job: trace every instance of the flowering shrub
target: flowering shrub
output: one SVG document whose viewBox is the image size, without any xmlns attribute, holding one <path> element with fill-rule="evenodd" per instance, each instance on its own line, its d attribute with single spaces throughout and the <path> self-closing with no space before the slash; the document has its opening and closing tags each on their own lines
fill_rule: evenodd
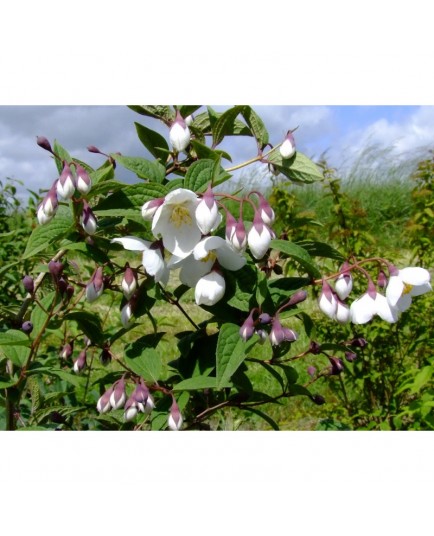
<svg viewBox="0 0 434 536">
<path fill-rule="evenodd" d="M 267 403 L 287 403 L 291 397 L 304 396 L 313 404 L 322 405 L 325 399 L 300 382 L 292 361 L 325 353 L 329 365 L 323 375 L 339 375 L 343 369 L 343 356 L 350 362 L 355 341 L 339 344 L 313 341 L 312 304 L 337 324 L 366 324 L 376 316 L 392 325 L 411 305 L 412 297 L 431 291 L 429 270 L 419 267 L 396 267 L 389 259 L 347 257 L 329 245 L 314 240 L 300 246 L 274 233 L 275 212 L 261 191 L 225 192 L 225 186 L 233 171 L 257 162 L 299 185 L 323 179 L 321 170 L 297 149 L 292 131 L 272 145 L 264 123 L 250 106 L 236 106 L 219 115 L 210 107 L 201 112 L 199 106 L 131 106 L 137 112 L 167 125 L 167 138 L 136 122 L 137 135 L 154 159 L 103 153 L 93 145 L 87 149 L 102 156 L 102 165 L 96 170 L 73 157 L 58 143 L 39 136 L 37 144 L 51 154 L 60 174 L 38 206 L 35 216 L 39 223 L 29 238 L 22 258 L 39 260 L 33 273 L 23 274 L 23 285 L 28 294 L 0 337 L 2 377 L 8 429 L 50 426 L 50 421 L 70 429 L 201 429 L 215 426 L 212 416 L 228 407 L 257 414 L 276 430 L 280 426 L 259 408 Z M 255 139 L 258 153 L 245 163 L 223 166 L 232 156 L 217 148 L 226 137 L 247 135 Z M 161 304 L 170 304 L 179 316 L 179 327 L 173 335 L 165 332 L 157 313 Z M 279 384 L 280 393 L 272 395 L 257 389 L 251 370 L 257 366 Z M 120 182 L 114 173 L 119 165 L 136 173 L 139 182 L 131 185 Z M 336 267 L 328 273 L 323 273 L 315 258 L 328 258 Z M 310 288 L 319 293 L 318 300 L 309 300 Z M 181 319 L 191 326 L 186 331 Z"/>
</svg>

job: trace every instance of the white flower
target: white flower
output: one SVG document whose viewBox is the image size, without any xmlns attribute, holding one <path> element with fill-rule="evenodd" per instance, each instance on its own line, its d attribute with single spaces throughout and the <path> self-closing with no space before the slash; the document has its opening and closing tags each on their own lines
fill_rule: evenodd
<svg viewBox="0 0 434 536">
<path fill-rule="evenodd" d="M 164 287 L 167 283 L 169 278 L 169 271 L 158 243 L 154 242 L 154 243 L 132 236 L 126 236 L 124 237 L 112 239 L 112 242 L 119 243 L 127 250 L 134 251 L 139 251 L 143 252 L 142 257 L 142 263 L 147 273 L 155 278 L 155 282 L 160 282 Z"/>
<path fill-rule="evenodd" d="M 218 227 L 222 219 L 221 214 L 219 213 L 217 204 L 210 185 L 198 204 L 196 208 L 195 215 L 198 226 L 203 234 L 206 235 Z"/>
<path fill-rule="evenodd" d="M 96 234 L 97 226 L 97 222 L 95 217 L 89 205 L 84 200 L 83 205 L 83 211 L 81 217 L 81 224 L 84 230 L 90 235 Z"/>
<path fill-rule="evenodd" d="M 136 416 L 138 412 L 138 408 L 136 403 L 135 405 L 132 405 L 126 409 L 125 408 L 124 415 L 124 420 L 127 422 L 133 420 Z"/>
<path fill-rule="evenodd" d="M 336 293 L 341 300 L 345 300 L 351 292 L 353 284 L 351 274 L 347 273 L 341 273 L 338 277 L 334 285 Z"/>
<path fill-rule="evenodd" d="M 171 127 L 169 132 L 169 136 L 170 142 L 176 152 L 180 152 L 186 149 L 190 142 L 190 131 L 185 121 L 178 110 L 176 116 L 175 120 Z"/>
<path fill-rule="evenodd" d="M 73 195 L 75 191 L 76 183 L 75 185 L 75 180 L 70 169 L 69 165 L 65 162 L 64 167 L 60 176 L 57 182 L 57 186 L 56 187 L 58 195 L 65 199 L 70 199 Z"/>
<path fill-rule="evenodd" d="M 321 293 L 318 300 L 319 309 L 330 318 L 335 320 L 336 316 L 337 304 L 337 300 L 329 284 L 325 281 L 323 281 Z"/>
<path fill-rule="evenodd" d="M 376 296 L 372 297 L 372 293 L 367 292 L 357 299 L 352 302 L 350 309 L 351 322 L 355 324 L 364 324 L 371 321 L 377 310 L 376 305 Z"/>
<path fill-rule="evenodd" d="M 375 301 L 376 309 L 376 314 L 386 322 L 393 323 L 397 322 L 399 315 L 399 309 L 395 306 L 391 306 L 386 297 L 378 293 L 377 293 Z"/>
<path fill-rule="evenodd" d="M 130 327 L 131 324 L 132 326 L 131 319 L 133 315 L 132 314 L 132 310 L 130 302 L 127 302 L 124 306 L 121 311 L 121 322 L 125 329 L 126 328 Z"/>
<path fill-rule="evenodd" d="M 83 194 L 85 194 L 89 192 L 91 188 L 91 180 L 87 172 L 83 167 L 78 164 L 75 164 L 76 170 L 77 179 L 76 180 L 77 189 Z"/>
<path fill-rule="evenodd" d="M 165 198 L 164 202 L 156 211 L 152 223 L 152 232 L 156 238 L 161 235 L 164 247 L 171 253 L 181 258 L 188 256 L 192 251 L 196 244 L 200 241 L 202 233 L 196 220 L 195 212 L 199 201 L 195 193 L 186 189 L 178 188 L 169 193 Z"/>
<path fill-rule="evenodd" d="M 426 269 L 419 267 L 407 267 L 399 270 L 391 266 L 389 281 L 386 290 L 386 297 L 389 304 L 393 307 L 397 307 L 402 312 L 406 311 L 410 306 L 412 301 L 412 297 L 423 294 L 432 290 L 430 282 L 430 273 Z"/>
<path fill-rule="evenodd" d="M 263 221 L 259 212 L 256 210 L 252 226 L 247 236 L 247 241 L 252 255 L 257 259 L 262 259 L 269 248 L 274 234 L 271 230 Z"/>
<path fill-rule="evenodd" d="M 295 141 L 291 131 L 288 131 L 287 135 L 284 140 L 279 149 L 281 156 L 283 159 L 287 159 L 291 158 L 294 154 L 296 149 L 295 148 Z"/>
<path fill-rule="evenodd" d="M 204 304 L 210 306 L 216 303 L 224 296 L 225 290 L 225 281 L 221 274 L 215 271 L 212 271 L 198 280 L 195 289 L 195 300 L 198 305 Z"/>
<path fill-rule="evenodd" d="M 351 315 L 350 310 L 350 308 L 340 300 L 337 300 L 337 304 L 335 318 L 339 323 L 347 323 L 350 319 Z"/>
<path fill-rule="evenodd" d="M 53 219 L 54 214 L 48 215 L 47 214 L 44 209 L 43 204 L 41 204 L 38 209 L 37 214 L 37 218 L 40 225 L 44 225 Z"/>
</svg>

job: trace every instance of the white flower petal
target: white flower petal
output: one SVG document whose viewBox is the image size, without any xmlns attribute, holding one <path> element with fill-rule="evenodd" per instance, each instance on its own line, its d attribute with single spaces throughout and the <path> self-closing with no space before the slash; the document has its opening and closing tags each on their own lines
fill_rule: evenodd
<svg viewBox="0 0 434 536">
<path fill-rule="evenodd" d="M 375 300 L 368 295 L 369 294 L 364 294 L 363 296 L 357 299 L 351 304 L 350 309 L 351 319 L 352 323 L 357 324 L 364 324 L 370 321 L 373 317 L 376 312 Z"/>
<path fill-rule="evenodd" d="M 210 259 L 206 261 L 200 260 L 195 259 L 193 255 L 191 255 L 184 260 L 181 265 L 181 269 L 179 274 L 179 278 L 182 283 L 190 287 L 195 287 L 197 283 L 205 274 L 209 273 L 214 263 L 214 259 Z"/>
<path fill-rule="evenodd" d="M 412 296 L 418 296 L 426 293 L 430 291 L 432 291 L 432 287 L 430 283 L 427 283 L 416 286 L 413 286 L 409 293 Z"/>
<path fill-rule="evenodd" d="M 158 249 L 148 249 L 143 252 L 142 261 L 144 267 L 147 273 L 152 276 L 157 276 L 155 275 L 160 274 L 165 267 L 165 263 L 160 250 Z"/>
<path fill-rule="evenodd" d="M 411 294 L 407 293 L 408 294 L 403 294 L 396 303 L 395 307 L 401 312 L 405 312 L 411 306 L 412 300 Z"/>
<path fill-rule="evenodd" d="M 214 271 L 201 278 L 196 285 L 195 290 L 195 300 L 198 305 L 204 304 L 210 306 L 216 303 L 224 296 L 225 290 L 225 279 L 218 273 Z"/>
<path fill-rule="evenodd" d="M 391 306 L 395 306 L 402 295 L 404 288 L 404 284 L 401 278 L 397 274 L 390 277 L 386 290 L 386 297 L 388 301 Z"/>
<path fill-rule="evenodd" d="M 322 292 L 321 294 L 318 303 L 320 310 L 330 318 L 335 320 L 336 316 L 337 306 L 337 302 L 336 297 L 332 296 L 330 301 Z"/>
<path fill-rule="evenodd" d="M 266 225 L 263 225 L 261 234 L 259 233 L 254 224 L 247 235 L 247 241 L 251 252 L 253 256 L 257 259 L 262 259 L 262 258 L 270 247 L 271 239 L 271 235 Z"/>
<path fill-rule="evenodd" d="M 336 313 L 335 317 L 338 322 L 341 323 L 347 323 L 350 319 L 351 316 L 349 307 L 343 303 L 339 301 L 337 303 Z"/>
<path fill-rule="evenodd" d="M 376 310 L 376 314 L 385 321 L 390 323 L 394 323 L 398 321 L 399 312 L 398 308 L 391 306 L 386 297 L 382 295 L 377 293 L 375 301 Z"/>
<path fill-rule="evenodd" d="M 120 243 L 126 250 L 137 251 L 143 251 L 147 250 L 150 246 L 151 242 L 132 236 L 124 236 L 126 237 L 116 238 L 112 239 L 111 242 Z"/>
<path fill-rule="evenodd" d="M 404 283 L 415 286 L 422 285 L 429 283 L 430 279 L 430 273 L 426 269 L 419 267 L 407 267 L 400 270 L 399 271 L 398 277 L 400 277 Z"/>
<path fill-rule="evenodd" d="M 217 258 L 221 266 L 229 270 L 235 271 L 240 269 L 245 265 L 247 261 L 245 257 L 241 255 L 238 251 L 236 251 L 224 240 L 223 243 L 216 251 Z"/>
<path fill-rule="evenodd" d="M 177 188 L 165 196 L 164 205 L 173 204 L 171 205 L 181 204 L 186 202 L 190 202 L 194 204 L 195 209 L 199 201 L 198 197 L 195 193 L 190 190 L 181 188 Z"/>
<path fill-rule="evenodd" d="M 220 237 L 216 236 L 211 236 L 205 238 L 198 243 L 194 248 L 193 253 L 194 258 L 199 260 L 207 257 L 210 252 L 216 250 L 226 244 L 225 240 Z"/>
</svg>

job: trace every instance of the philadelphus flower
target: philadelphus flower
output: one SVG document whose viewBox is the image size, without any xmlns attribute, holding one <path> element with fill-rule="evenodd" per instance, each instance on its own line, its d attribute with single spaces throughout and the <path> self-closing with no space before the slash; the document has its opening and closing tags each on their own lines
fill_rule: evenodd
<svg viewBox="0 0 434 536">
<path fill-rule="evenodd" d="M 88 284 L 86 286 L 86 299 L 90 302 L 95 301 L 102 293 L 104 289 L 103 278 L 103 271 L 102 267 L 98 267 Z"/>
<path fill-rule="evenodd" d="M 161 235 L 164 247 L 171 253 L 178 257 L 183 258 L 189 255 L 192 251 L 196 244 L 200 241 L 202 233 L 198 225 L 195 214 L 199 201 L 197 195 L 193 192 L 186 189 L 178 188 L 169 193 L 165 198 L 163 203 L 157 209 L 153 217 L 152 224 L 152 231 L 155 237 L 159 237 Z"/>
<path fill-rule="evenodd" d="M 413 296 L 421 295 L 432 290 L 430 282 L 430 273 L 426 269 L 419 267 L 407 267 L 400 270 L 393 266 L 390 266 L 390 276 L 386 291 L 386 295 L 387 301 L 392 307 L 396 306 L 400 312 L 404 312 L 410 307 Z"/>
<path fill-rule="evenodd" d="M 62 198 L 66 199 L 70 199 L 73 195 L 75 191 L 76 185 L 75 180 L 72 173 L 70 168 L 67 162 L 65 160 L 63 169 L 61 174 L 57 182 L 57 192 Z"/>
<path fill-rule="evenodd" d="M 97 409 L 99 413 L 105 413 L 111 410 L 110 398 L 113 392 L 113 387 L 110 387 L 99 399 L 97 403 Z"/>
<path fill-rule="evenodd" d="M 81 217 L 81 224 L 84 230 L 90 235 L 96 234 L 97 226 L 97 222 L 95 216 L 87 202 L 83 200 L 83 211 Z"/>
<path fill-rule="evenodd" d="M 262 259 L 269 248 L 271 241 L 274 236 L 273 231 L 266 225 L 262 219 L 260 212 L 256 209 L 252 226 L 247 236 L 247 241 L 252 255 L 257 259 Z"/>
<path fill-rule="evenodd" d="M 119 409 L 123 407 L 125 403 L 126 399 L 125 388 L 125 383 L 122 377 L 113 387 L 113 391 L 110 397 L 110 404 L 113 409 Z"/>
<path fill-rule="evenodd" d="M 87 172 L 83 167 L 78 164 L 75 164 L 77 178 L 76 179 L 76 186 L 79 191 L 83 194 L 85 194 L 89 192 L 91 188 L 91 180 Z"/>
<path fill-rule="evenodd" d="M 42 201 L 38 209 L 37 214 L 38 221 L 41 226 L 47 223 L 52 219 L 56 212 L 58 207 L 58 201 L 56 193 L 56 181 L 46 195 Z"/>
<path fill-rule="evenodd" d="M 224 296 L 225 290 L 225 281 L 222 275 L 216 271 L 212 271 L 200 279 L 197 283 L 195 289 L 195 298 L 196 304 L 201 305 L 201 304 L 210 306 L 216 303 Z"/>
<path fill-rule="evenodd" d="M 350 307 L 350 311 L 351 321 L 355 324 L 364 324 L 372 320 L 373 316 L 377 315 L 384 320 L 390 323 L 394 323 L 398 320 L 399 310 L 395 307 L 391 306 L 385 297 L 377 292 L 372 281 L 369 281 L 368 285 L 368 289 L 366 293 L 352 303 Z"/>
<path fill-rule="evenodd" d="M 277 315 L 276 315 L 272 322 L 272 327 L 270 333 L 270 340 L 272 345 L 277 346 L 284 342 L 294 342 L 297 338 L 297 334 L 292 330 L 288 328 L 282 326 L 279 319 Z"/>
<path fill-rule="evenodd" d="M 207 190 L 198 204 L 196 208 L 195 215 L 198 227 L 205 236 L 219 226 L 222 219 L 210 185 L 209 185 Z"/>
<path fill-rule="evenodd" d="M 136 277 L 134 272 L 127 263 L 125 266 L 125 270 L 121 284 L 124 295 L 127 299 L 130 298 L 136 289 L 137 283 Z"/>
<path fill-rule="evenodd" d="M 288 132 L 284 140 L 279 149 L 282 158 L 284 159 L 288 159 L 292 157 L 295 153 L 296 149 L 295 148 L 295 141 L 291 131 L 288 131 Z"/>
<path fill-rule="evenodd" d="M 329 284 L 325 281 L 323 281 L 322 286 L 322 290 L 318 300 L 318 304 L 321 311 L 329 317 L 329 318 L 334 319 L 336 318 L 337 300 L 335 295 Z"/>
<path fill-rule="evenodd" d="M 178 406 L 174 398 L 173 401 L 170 411 L 168 419 L 168 426 L 171 430 L 176 431 L 180 430 L 182 426 L 183 422 L 183 419 Z"/>
<path fill-rule="evenodd" d="M 175 120 L 172 125 L 169 132 L 169 136 L 170 142 L 175 151 L 178 152 L 184 151 L 190 143 L 190 131 L 185 121 L 180 114 L 179 110 L 177 110 Z"/>
<path fill-rule="evenodd" d="M 162 253 L 159 242 L 152 243 L 134 236 L 124 236 L 126 237 L 112 239 L 110 242 L 119 243 L 127 250 L 143 252 L 142 259 L 142 263 L 147 273 L 155 278 L 155 282 L 159 282 L 164 286 L 167 284 L 169 276 L 169 271 Z"/>
<path fill-rule="evenodd" d="M 349 272 L 343 272 L 337 277 L 335 284 L 335 290 L 340 299 L 344 300 L 348 297 L 351 292 L 353 284 L 352 277 Z M 343 271 L 348 267 L 348 263 L 344 263 L 341 269 Z"/>
<path fill-rule="evenodd" d="M 152 221 L 153 217 L 159 206 L 163 204 L 164 202 L 164 198 L 158 198 L 145 202 L 142 207 L 141 212 L 143 218 L 148 221 Z"/>
</svg>

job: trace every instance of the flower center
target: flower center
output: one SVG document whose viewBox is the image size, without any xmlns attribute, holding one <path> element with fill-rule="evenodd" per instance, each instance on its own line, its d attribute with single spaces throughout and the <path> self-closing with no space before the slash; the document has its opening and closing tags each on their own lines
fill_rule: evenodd
<svg viewBox="0 0 434 536">
<path fill-rule="evenodd" d="M 192 220 L 189 209 L 183 205 L 176 205 L 173 209 L 170 217 L 170 221 L 178 228 L 184 224 L 188 225 L 192 225 Z"/>
<path fill-rule="evenodd" d="M 404 288 L 402 294 L 403 295 L 409 294 L 413 287 L 413 286 L 407 283 L 404 283 Z"/>
<path fill-rule="evenodd" d="M 214 251 L 210 251 L 204 258 L 200 259 L 202 263 L 203 262 L 214 261 L 217 259 L 216 253 L 215 255 Z"/>
</svg>

